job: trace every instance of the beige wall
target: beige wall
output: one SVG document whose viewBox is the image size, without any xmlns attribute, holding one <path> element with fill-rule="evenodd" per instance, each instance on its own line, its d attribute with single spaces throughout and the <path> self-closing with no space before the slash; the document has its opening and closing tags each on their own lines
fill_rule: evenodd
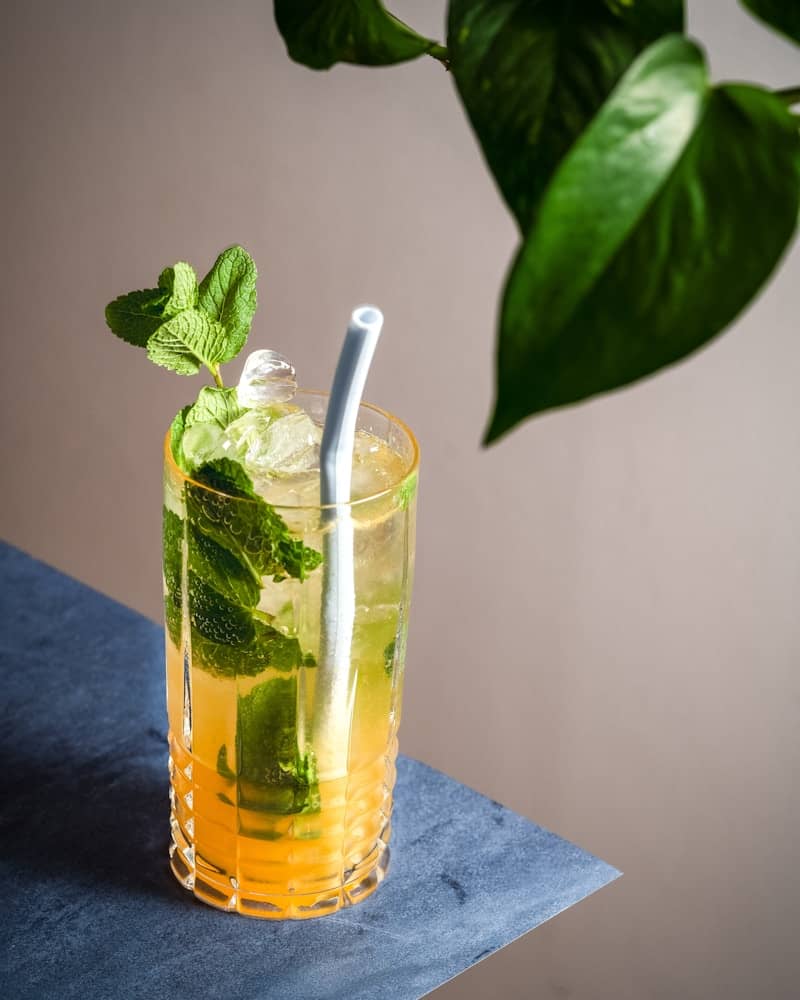
<svg viewBox="0 0 800 1000">
<path fill-rule="evenodd" d="M 204 269 L 219 248 L 237 240 L 249 247 L 261 269 L 261 303 L 252 342 L 291 354 L 306 385 L 327 385 L 349 307 L 366 298 L 381 304 L 389 319 L 367 395 L 412 422 L 424 448 L 418 566 L 402 748 L 605 857 L 627 872 L 624 879 L 441 990 L 441 998 L 520 997 L 589 1000 L 790 998 L 800 973 L 795 943 L 800 919 L 798 763 L 800 553 L 796 526 L 800 504 L 800 370 L 798 250 L 787 260 L 767 293 L 722 340 L 685 365 L 619 395 L 543 417 L 486 453 L 477 446 L 491 397 L 492 336 L 498 290 L 515 237 L 442 68 L 431 60 L 381 72 L 344 68 L 318 75 L 291 64 L 273 27 L 268 0 L 29 3 L 7 3 L 0 69 L 4 77 L 3 455 L 2 535 L 155 618 L 159 610 L 160 438 L 173 412 L 196 392 L 197 384 L 160 370 L 104 330 L 101 310 L 111 295 L 152 281 L 161 265 L 186 257 Z M 732 0 L 693 2 L 694 30 L 709 42 L 716 73 L 785 85 L 800 83 L 798 53 L 749 22 Z M 394 10 L 439 35 L 444 3 L 395 2 Z"/>
</svg>

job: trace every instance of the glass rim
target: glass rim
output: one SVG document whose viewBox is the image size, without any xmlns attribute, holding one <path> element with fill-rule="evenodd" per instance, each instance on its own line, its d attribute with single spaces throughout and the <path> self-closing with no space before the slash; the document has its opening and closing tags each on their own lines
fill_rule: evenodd
<svg viewBox="0 0 800 1000">
<path fill-rule="evenodd" d="M 388 411 L 374 404 L 362 400 L 358 409 L 367 409 L 386 419 L 405 433 L 411 445 L 411 455 L 401 476 L 395 481 L 379 491 L 357 499 L 340 503 L 283 505 L 272 504 L 260 497 L 252 498 L 236 496 L 214 488 L 193 478 L 179 467 L 172 453 L 171 444 L 171 428 L 167 430 L 164 440 L 164 449 L 165 463 L 172 473 L 182 481 L 214 494 L 243 503 L 256 503 L 260 500 L 276 510 L 299 511 L 310 511 L 333 510 L 344 508 L 353 509 L 373 502 L 391 495 L 417 474 L 419 463 L 419 446 L 416 436 L 405 422 Z M 327 399 L 331 396 L 328 391 L 298 388 L 297 395 L 310 395 Z"/>
</svg>

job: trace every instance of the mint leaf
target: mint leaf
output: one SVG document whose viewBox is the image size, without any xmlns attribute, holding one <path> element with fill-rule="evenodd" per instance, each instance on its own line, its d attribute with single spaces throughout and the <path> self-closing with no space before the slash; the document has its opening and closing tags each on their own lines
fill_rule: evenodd
<svg viewBox="0 0 800 1000">
<path fill-rule="evenodd" d="M 188 583 L 189 613 L 192 630 L 214 643 L 234 647 L 243 647 L 252 643 L 255 637 L 255 625 L 250 612 L 224 596 L 202 578 L 190 570 L 188 574 Z"/>
<path fill-rule="evenodd" d="M 240 499 L 257 499 L 252 480 L 242 465 L 234 460 L 226 458 L 221 458 L 204 464 L 197 472 L 196 479 L 210 488 Z"/>
<path fill-rule="evenodd" d="M 174 266 L 164 269 L 159 277 L 159 288 L 167 295 L 163 308 L 163 317 L 168 318 L 188 309 L 192 309 L 197 305 L 198 297 L 198 286 L 195 272 L 190 264 L 183 262 L 178 262 Z"/>
<path fill-rule="evenodd" d="M 396 647 L 396 639 L 392 639 L 386 646 L 384 650 L 384 669 L 387 676 L 391 677 L 393 672 Z"/>
<path fill-rule="evenodd" d="M 257 272 L 252 257 L 240 246 L 233 246 L 222 252 L 199 286 L 199 304 L 209 317 L 223 326 L 225 330 L 225 348 L 218 360 L 225 363 L 237 355 L 246 342 L 257 304 L 256 286 Z"/>
<path fill-rule="evenodd" d="M 182 562 L 183 520 L 177 515 L 164 506 L 162 526 L 163 548 L 163 563 L 165 619 L 168 634 L 174 645 L 179 646 L 181 641 L 182 621 Z"/>
<path fill-rule="evenodd" d="M 207 583 L 221 596 L 231 602 L 246 608 L 252 608 L 257 605 L 260 595 L 261 580 L 248 561 L 239 559 L 229 548 L 224 547 L 200 531 L 194 524 L 190 523 L 188 537 L 188 565 L 190 572 Z"/>
<path fill-rule="evenodd" d="M 302 752 L 298 745 L 297 726 L 297 677 L 276 678 L 258 685 L 247 695 L 238 697 L 236 743 L 238 752 L 235 773 L 230 766 L 227 747 L 221 747 L 218 755 L 217 772 L 230 781 L 234 774 L 238 780 L 239 805 L 245 808 L 284 814 L 292 814 L 318 811 L 320 806 L 316 761 L 312 751 Z"/>
<path fill-rule="evenodd" d="M 186 419 L 188 414 L 191 409 L 191 405 L 187 405 L 178 412 L 172 422 L 169 433 L 170 437 L 170 448 L 174 461 L 182 471 L 188 474 L 189 469 L 182 445 L 182 440 L 186 425 Z"/>
<path fill-rule="evenodd" d="M 289 576 L 303 580 L 323 561 L 321 554 L 293 538 L 285 522 L 278 513 L 255 493 L 251 479 L 240 464 L 229 459 L 218 459 L 203 465 L 193 474 L 195 479 L 217 493 L 187 484 L 187 508 L 191 520 L 200 530 L 226 548 L 233 546 L 237 555 L 245 558 L 260 575 L 271 575 L 278 579 Z"/>
<path fill-rule="evenodd" d="M 282 672 L 291 670 L 302 665 L 314 666 L 314 658 L 309 654 L 303 654 L 297 639 L 285 635 L 254 617 L 253 621 L 254 639 L 245 646 L 233 646 L 208 640 L 199 633 L 192 635 L 192 653 L 195 664 L 213 675 L 222 677 L 255 676 L 270 667 Z"/>
<path fill-rule="evenodd" d="M 120 296 L 107 305 L 105 311 L 106 323 L 114 334 L 133 346 L 146 347 L 150 337 L 163 322 L 163 305 L 167 298 L 164 290 L 158 288 L 134 291 Z"/>
<path fill-rule="evenodd" d="M 183 375 L 197 374 L 202 364 L 211 367 L 219 363 L 225 351 L 226 341 L 225 331 L 221 325 L 209 319 L 205 313 L 194 309 L 187 309 L 162 323 L 147 341 L 148 356 L 154 363 Z"/>
<path fill-rule="evenodd" d="M 224 430 L 227 426 L 244 413 L 243 408 L 238 404 L 237 388 L 215 388 L 206 386 L 202 388 L 194 405 L 190 408 L 186 418 L 186 428 L 205 422 L 213 423 Z"/>
</svg>

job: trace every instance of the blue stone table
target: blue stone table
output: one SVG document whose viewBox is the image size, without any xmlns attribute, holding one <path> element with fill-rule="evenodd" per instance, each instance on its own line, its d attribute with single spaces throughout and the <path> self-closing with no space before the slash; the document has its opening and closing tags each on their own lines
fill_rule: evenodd
<svg viewBox="0 0 800 1000">
<path fill-rule="evenodd" d="M 149 1000 L 238 997 L 310 1000 L 420 997 L 615 878 L 619 872 L 575 846 L 417 761 L 400 758 L 390 876 L 372 897 L 356 907 L 314 921 L 272 923 L 224 914 L 199 904 L 175 882 L 167 867 L 168 818 L 162 631 L 149 620 L 14 549 L 0 544 L 2 627 L 0 642 L 3 693 L 0 850 L 4 921 L 2 975 L 5 994 L 19 1000 L 117 998 Z"/>
</svg>

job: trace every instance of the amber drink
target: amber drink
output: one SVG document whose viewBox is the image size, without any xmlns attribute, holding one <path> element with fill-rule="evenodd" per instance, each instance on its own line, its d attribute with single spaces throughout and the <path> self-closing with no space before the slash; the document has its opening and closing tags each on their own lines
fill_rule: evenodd
<svg viewBox="0 0 800 1000">
<path fill-rule="evenodd" d="M 414 436 L 399 420 L 365 403 L 358 414 L 351 503 L 332 509 L 319 506 L 319 469 L 314 465 L 328 397 L 301 391 L 288 403 L 245 413 L 211 440 L 185 432 L 181 447 L 204 450 L 212 457 L 196 479 L 183 472 L 167 438 L 165 449 L 164 563 L 167 681 L 171 786 L 171 871 L 198 899 L 222 909 L 263 918 L 306 918 L 330 913 L 366 898 L 387 872 L 409 602 L 412 581 L 418 454 Z M 326 538 L 344 516 L 352 525 L 355 607 L 345 693 L 333 713 L 325 705 L 325 640 L 322 628 Z"/>
</svg>

